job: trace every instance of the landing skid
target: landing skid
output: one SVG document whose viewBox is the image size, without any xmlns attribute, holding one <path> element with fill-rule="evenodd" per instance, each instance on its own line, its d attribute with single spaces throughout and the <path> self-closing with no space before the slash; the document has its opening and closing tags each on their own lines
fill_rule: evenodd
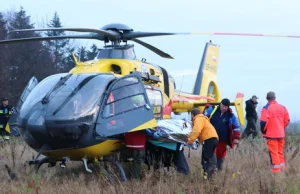
<svg viewBox="0 0 300 194">
<path fill-rule="evenodd" d="M 104 165 L 105 170 L 108 174 L 109 177 L 108 178 L 110 183 L 113 183 L 113 181 L 112 177 L 109 172 L 107 164 L 107 162 L 109 162 L 117 167 L 117 168 L 120 172 L 121 177 L 124 182 L 127 182 L 127 178 L 124 170 L 122 165 L 118 162 L 116 158 L 106 157 L 108 158 L 106 158 L 102 160 L 105 164 Z M 53 161 L 48 158 L 49 157 L 45 157 L 39 160 L 34 160 L 28 161 L 29 166 L 30 165 L 34 165 L 35 169 L 35 173 L 39 173 L 38 172 L 40 168 L 43 164 L 48 163 L 48 167 L 54 167 L 58 161 Z M 88 168 L 88 161 L 86 158 L 82 158 L 82 161 L 85 169 L 88 173 L 92 173 L 92 170 Z M 62 160 L 58 160 L 61 161 L 60 166 L 62 168 L 66 168 L 66 162 L 70 161 L 71 160 L 67 157 Z"/>
<path fill-rule="evenodd" d="M 49 163 L 50 165 L 49 161 L 50 162 L 48 157 L 45 157 L 39 160 L 32 160 L 28 162 L 30 166 L 31 165 L 34 165 L 35 169 L 35 173 L 39 173 L 38 172 L 40 168 L 44 163 Z"/>
<path fill-rule="evenodd" d="M 50 159 L 47 157 L 45 157 L 39 160 L 34 160 L 28 161 L 29 166 L 30 165 L 34 165 L 35 169 L 35 173 L 39 173 L 38 172 L 40 168 L 43 164 L 48 163 L 48 167 L 50 167 L 48 168 L 56 166 L 57 161 L 48 160 Z M 61 161 L 61 165 L 60 163 L 61 168 L 65 168 L 66 164 L 65 166 L 65 162 L 68 160 L 66 159 L 60 160 Z"/>
</svg>

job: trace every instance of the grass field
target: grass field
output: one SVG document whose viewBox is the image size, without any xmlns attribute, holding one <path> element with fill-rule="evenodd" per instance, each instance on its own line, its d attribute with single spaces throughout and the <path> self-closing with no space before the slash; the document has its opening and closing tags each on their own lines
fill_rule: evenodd
<svg viewBox="0 0 300 194">
<path fill-rule="evenodd" d="M 187 175 L 178 174 L 174 169 L 167 171 L 162 170 L 158 172 L 147 171 L 147 168 L 143 169 L 144 175 L 142 181 L 129 181 L 125 183 L 119 180 L 115 176 L 115 184 L 110 184 L 107 180 L 104 171 L 100 163 L 92 164 L 91 167 L 93 174 L 86 173 L 81 162 L 74 162 L 68 163 L 67 169 L 62 169 L 58 166 L 49 169 L 45 163 L 37 174 L 32 173 L 33 168 L 26 164 L 26 160 L 30 160 L 37 154 L 20 140 L 12 139 L 10 144 L 1 149 L 0 171 L 0 193 L 87 193 L 145 193 L 149 194 L 158 193 L 169 193 L 173 194 L 194 193 L 236 193 L 240 194 L 245 193 L 300 193 L 300 179 L 299 136 L 289 134 L 286 138 L 286 149 L 287 167 L 286 171 L 279 174 L 275 178 L 270 171 L 270 162 L 264 139 L 246 140 L 242 140 L 239 147 L 233 150 L 229 150 L 224 166 L 224 170 L 218 174 L 214 181 L 210 183 L 206 181 L 201 177 L 200 150 L 191 150 L 190 159 L 186 150 L 187 159 L 190 166 L 191 173 Z M 4 166 L 6 164 L 17 174 L 18 180 L 11 180 Z"/>
</svg>

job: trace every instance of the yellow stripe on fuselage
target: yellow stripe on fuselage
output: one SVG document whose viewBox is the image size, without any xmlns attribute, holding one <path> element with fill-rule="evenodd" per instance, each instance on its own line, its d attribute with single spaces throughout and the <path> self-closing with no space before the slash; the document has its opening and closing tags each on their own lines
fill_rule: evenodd
<svg viewBox="0 0 300 194">
<path fill-rule="evenodd" d="M 80 160 L 85 157 L 89 160 L 92 160 L 96 158 L 100 158 L 104 156 L 113 154 L 113 152 L 111 152 L 120 148 L 124 145 L 122 141 L 118 140 L 106 140 L 106 141 L 90 146 L 83 148 L 65 150 L 47 151 L 43 153 L 43 155 L 48 156 L 52 158 L 58 159 L 62 159 L 64 157 L 68 157 L 72 160 Z"/>
<path fill-rule="evenodd" d="M 157 124 L 155 119 L 153 119 L 149 121 L 129 131 L 131 132 L 140 130 L 147 129 L 151 128 L 156 127 Z"/>
</svg>

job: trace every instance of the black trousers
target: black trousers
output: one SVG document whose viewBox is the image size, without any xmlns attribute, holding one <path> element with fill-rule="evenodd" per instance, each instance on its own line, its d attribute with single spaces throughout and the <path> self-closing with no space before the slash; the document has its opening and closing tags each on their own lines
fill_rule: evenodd
<svg viewBox="0 0 300 194">
<path fill-rule="evenodd" d="M 247 123 L 247 125 L 242 135 L 242 138 L 246 138 L 250 135 L 252 134 L 252 138 L 255 138 L 258 134 L 256 128 L 256 120 L 252 117 L 246 117 Z"/>
<path fill-rule="evenodd" d="M 184 149 L 180 150 L 180 148 L 181 144 L 179 143 L 178 142 L 175 156 L 175 160 L 176 170 L 181 173 L 186 174 L 186 175 L 189 174 L 189 166 L 186 160 L 184 153 Z"/>
<path fill-rule="evenodd" d="M 215 150 L 217 146 L 218 141 L 217 138 L 212 138 L 205 140 L 203 143 L 202 154 L 202 158 L 201 163 L 205 173 L 208 175 L 208 178 L 212 176 L 211 175 L 217 167 L 217 162 L 215 154 Z"/>
</svg>

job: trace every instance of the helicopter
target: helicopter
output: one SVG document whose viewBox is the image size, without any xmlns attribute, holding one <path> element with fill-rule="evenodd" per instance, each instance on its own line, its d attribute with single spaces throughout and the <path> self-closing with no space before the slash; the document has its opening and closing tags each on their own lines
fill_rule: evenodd
<svg viewBox="0 0 300 194">
<path fill-rule="evenodd" d="M 59 73 L 45 78 L 39 83 L 34 76 L 28 83 L 19 100 L 16 110 L 6 128 L 9 133 L 11 128 L 16 127 L 25 142 L 38 153 L 35 159 L 28 163 L 37 165 L 37 171 L 43 163 L 48 163 L 48 167 L 54 167 L 58 161 L 61 167 L 65 167 L 67 161 L 82 161 L 87 172 L 93 172 L 87 167 L 88 162 L 103 161 L 115 156 L 123 146 L 122 134 L 129 132 L 155 127 L 157 119 L 170 119 L 172 114 L 188 113 L 195 107 L 203 109 L 208 104 L 219 104 L 221 99 L 220 90 L 217 83 L 217 72 L 219 60 L 219 45 L 214 44 L 210 41 L 206 43 L 192 94 L 186 93 L 177 90 L 174 78 L 164 67 L 146 61 L 146 59 L 138 60 L 135 54 L 134 45 L 126 42 L 132 41 L 145 47 L 164 58 L 173 59 L 172 56 L 149 44 L 136 38 L 155 36 L 193 34 L 203 35 L 207 33 L 183 33 L 143 32 L 135 31 L 127 25 L 118 23 L 104 25 L 101 29 L 76 28 L 17 29 L 9 33 L 21 33 L 27 31 L 67 31 L 84 32 L 90 34 L 22 38 L 16 39 L 0 40 L 0 44 L 5 44 L 18 42 L 52 40 L 59 39 L 92 39 L 104 41 L 105 45 L 99 52 L 94 60 L 82 62 L 73 55 L 75 67 L 67 73 Z M 237 93 L 236 100 L 229 105 L 236 107 L 237 114 L 241 125 L 244 125 L 243 106 L 243 93 Z M 130 99 L 137 96 L 143 99 L 143 104 L 135 105 Z M 242 35 L 244 34 L 215 33 L 211 35 Z M 43 154 L 44 158 L 38 159 Z"/>
</svg>

